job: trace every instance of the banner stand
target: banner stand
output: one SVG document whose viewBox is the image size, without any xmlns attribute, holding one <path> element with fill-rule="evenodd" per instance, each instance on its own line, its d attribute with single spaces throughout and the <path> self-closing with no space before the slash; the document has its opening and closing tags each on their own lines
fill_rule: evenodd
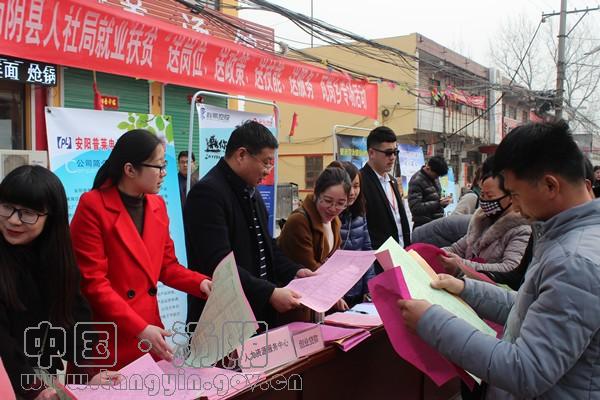
<svg viewBox="0 0 600 400">
<path fill-rule="evenodd" d="M 194 119 L 196 115 L 195 109 L 198 96 L 208 96 L 227 99 L 235 99 L 239 101 L 247 102 L 271 106 L 275 109 L 275 117 L 276 137 L 278 140 L 279 132 L 279 122 L 280 111 L 278 105 L 273 101 L 266 101 L 250 98 L 243 96 L 230 95 L 211 91 L 199 90 L 192 97 L 190 105 L 190 116 L 188 140 L 188 154 L 193 154 L 193 149 Z M 278 173 L 278 169 L 276 166 L 274 174 L 273 203 L 273 210 L 276 210 Z M 186 195 L 191 189 L 191 172 L 192 163 L 188 163 L 187 170 Z M 273 222 L 272 231 L 275 232 L 275 218 L 273 218 Z M 275 157 L 277 160 L 278 154 L 278 150 L 276 150 Z"/>
</svg>

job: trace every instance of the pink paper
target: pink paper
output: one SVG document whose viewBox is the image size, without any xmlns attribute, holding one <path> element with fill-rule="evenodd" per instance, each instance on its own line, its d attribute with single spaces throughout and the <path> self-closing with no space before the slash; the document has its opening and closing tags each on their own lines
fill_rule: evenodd
<svg viewBox="0 0 600 400">
<path fill-rule="evenodd" d="M 221 400 L 229 398 L 243 390 L 259 383 L 264 379 L 264 375 L 260 373 L 242 373 L 220 368 L 210 367 L 212 368 L 177 367 L 167 361 L 163 360 L 157 363 L 167 376 L 177 377 L 180 382 L 186 382 L 186 385 L 179 385 L 179 388 L 172 398 L 180 399 L 185 398 L 195 399 L 201 397 L 205 397 L 209 400 L 217 399 Z M 199 384 L 202 390 L 194 390 Z"/>
<path fill-rule="evenodd" d="M 440 255 L 446 255 L 445 251 L 436 246 L 430 244 L 424 243 L 416 243 L 407 247 L 406 250 L 407 251 L 413 250 L 421 256 L 433 270 L 437 273 L 447 273 L 442 264 L 440 263 L 439 258 Z"/>
<path fill-rule="evenodd" d="M 373 301 L 384 323 L 385 329 L 390 341 L 398 355 L 431 378 L 439 387 L 454 378 L 459 377 L 468 384 L 473 385 L 473 379 L 462 370 L 447 360 L 436 350 L 431 347 L 418 336 L 406 327 L 397 304 L 397 299 L 411 299 L 409 292 L 400 268 L 395 268 L 380 274 L 371 280 L 368 284 Z"/>
<path fill-rule="evenodd" d="M 0 358 L 0 399 L 15 400 L 16 396 L 14 392 L 9 378 L 3 364 L 2 360 Z"/>
<path fill-rule="evenodd" d="M 300 302 L 309 308 L 318 312 L 324 312 L 328 310 L 351 289 L 354 284 L 360 280 L 375 260 L 374 252 L 370 251 L 359 251 L 337 250 L 317 271 L 313 276 L 293 280 L 285 287 L 301 294 Z"/>
<path fill-rule="evenodd" d="M 346 352 L 350 350 L 360 343 L 365 340 L 371 336 L 370 332 L 366 331 L 348 338 L 339 340 L 334 343 L 339 345 L 344 352 Z"/>
<path fill-rule="evenodd" d="M 391 269 L 395 267 L 395 266 L 390 253 L 388 250 L 384 250 L 376 253 L 376 257 L 383 270 L 386 271 Z"/>
<path fill-rule="evenodd" d="M 383 324 L 382 320 L 380 316 L 372 315 L 362 314 L 351 312 L 337 312 L 326 316 L 324 320 L 326 324 L 332 324 L 349 326 L 360 327 L 375 327 Z"/>
</svg>

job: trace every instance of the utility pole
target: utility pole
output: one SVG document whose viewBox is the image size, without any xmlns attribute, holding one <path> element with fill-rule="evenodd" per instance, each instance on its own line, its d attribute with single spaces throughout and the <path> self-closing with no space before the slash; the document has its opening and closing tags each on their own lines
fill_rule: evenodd
<svg viewBox="0 0 600 400">
<path fill-rule="evenodd" d="M 311 43 L 311 48 L 313 48 L 313 40 L 314 36 L 313 29 L 313 0 L 310 0 L 310 4 L 311 22 L 311 39 L 310 37 Z"/>
<path fill-rule="evenodd" d="M 557 68 L 556 95 L 555 96 L 555 116 L 557 120 L 562 118 L 564 98 L 564 84 L 566 73 L 566 62 L 565 57 L 566 39 L 583 18 L 588 12 L 600 10 L 600 7 L 588 8 L 578 10 L 576 9 L 567 11 L 567 0 L 561 0 L 561 8 L 560 12 L 544 13 L 542 14 L 543 22 L 547 19 L 545 18 L 560 15 L 558 41 Z M 578 20 L 568 32 L 566 32 L 566 24 L 567 14 L 573 14 L 575 13 L 583 13 Z"/>
<path fill-rule="evenodd" d="M 563 102 L 564 94 L 564 85 L 566 65 L 565 64 L 565 52 L 566 30 L 566 22 L 567 0 L 561 0 L 560 20 L 559 25 L 558 44 L 557 67 L 556 95 L 555 114 L 555 118 L 558 120 L 562 119 Z"/>
</svg>

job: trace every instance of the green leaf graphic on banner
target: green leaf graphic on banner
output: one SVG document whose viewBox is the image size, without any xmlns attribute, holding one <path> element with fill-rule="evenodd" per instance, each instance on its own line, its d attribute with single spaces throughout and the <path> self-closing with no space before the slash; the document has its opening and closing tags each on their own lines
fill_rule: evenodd
<svg viewBox="0 0 600 400">
<path fill-rule="evenodd" d="M 157 132 L 155 128 L 151 126 L 148 126 L 147 130 L 152 133 L 152 134 L 157 135 Z"/>
<path fill-rule="evenodd" d="M 135 117 L 131 114 L 133 113 L 129 113 L 129 117 L 128 120 L 130 123 L 134 123 L 135 121 Z"/>
<path fill-rule="evenodd" d="M 174 140 L 173 127 L 171 123 L 169 123 L 166 128 L 165 134 L 167 139 L 167 142 L 172 143 Z"/>
<path fill-rule="evenodd" d="M 159 131 L 163 131 L 165 127 L 165 125 L 163 119 L 159 116 L 157 116 L 155 121 L 156 125 Z"/>
<path fill-rule="evenodd" d="M 124 122 L 120 122 L 117 126 L 118 129 L 124 130 L 128 130 L 130 126 L 130 124 L 126 121 L 122 121 Z"/>
</svg>

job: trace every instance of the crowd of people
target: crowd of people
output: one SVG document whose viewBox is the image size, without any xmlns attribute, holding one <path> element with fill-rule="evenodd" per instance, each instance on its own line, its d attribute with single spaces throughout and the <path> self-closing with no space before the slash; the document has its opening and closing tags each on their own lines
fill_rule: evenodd
<svg viewBox="0 0 600 400">
<path fill-rule="evenodd" d="M 433 157 L 411 178 L 407 195 L 413 232 L 398 183 L 391 173 L 398 157 L 397 135 L 384 125 L 371 131 L 367 138 L 368 162 L 359 170 L 353 163 L 335 161 L 324 169 L 315 182 L 314 190 L 288 218 L 277 240 L 270 235 L 266 205 L 256 187 L 273 170 L 278 141 L 266 127 L 251 120 L 234 129 L 222 159 L 199 180 L 195 171 L 188 189 L 188 163 L 195 163 L 195 155 L 182 152 L 178 158 L 188 269 L 180 264 L 175 255 L 165 203 L 158 194 L 166 173 L 165 148 L 160 139 L 146 130 L 134 130 L 123 134 L 96 176 L 92 189 L 82 196 L 69 227 L 65 191 L 57 177 L 43 167 L 25 166 L 12 170 L 0 184 L 0 355 L 15 390 L 24 399 L 52 399 L 57 393 L 41 374 L 60 371 L 65 360 L 69 371 L 85 375 L 90 383 L 118 382 L 115 371 L 149 351 L 157 359 L 173 360 L 174 353 L 165 338 L 172 334 L 160 319 L 157 297 L 158 281 L 188 294 L 188 322 L 197 322 L 213 286 L 210 278 L 219 262 L 232 251 L 235 256 L 242 288 L 257 319 L 272 327 L 294 320 L 312 318 L 300 304 L 300 294 L 285 287 L 291 280 L 311 276 L 339 249 L 365 251 L 376 249 L 391 237 L 405 248 L 413 243 L 431 242 L 443 248 L 439 260 L 445 271 L 431 285 L 457 295 L 473 307 L 480 316 L 505 326 L 502 339 L 486 336 L 441 307 L 422 300 L 399 300 L 398 309 L 408 327 L 450 360 L 484 380 L 480 392 L 488 398 L 594 398 L 599 396 L 600 306 L 600 254 L 594 249 L 600 237 L 600 203 L 591 200 L 600 192 L 600 167 L 593 167 L 574 142 L 568 127 L 564 122 L 528 124 L 512 130 L 478 171 L 471 188 L 458 202 L 457 212 L 447 217 L 445 209 L 454 199 L 444 194 L 439 181 L 449 170 L 443 157 Z M 108 356 L 112 371 L 102 371 L 94 366 L 80 367 L 78 345 L 63 352 L 44 340 L 36 357 L 25 352 L 24 330 L 46 322 L 62 328 L 71 336 L 76 322 L 115 323 L 116 331 L 108 340 L 118 351 Z M 333 308 L 342 311 L 369 299 L 368 281 L 383 270 L 376 262 Z M 465 265 L 509 287 L 502 287 L 464 277 Z M 22 382 L 23 373 L 45 381 Z"/>
</svg>

